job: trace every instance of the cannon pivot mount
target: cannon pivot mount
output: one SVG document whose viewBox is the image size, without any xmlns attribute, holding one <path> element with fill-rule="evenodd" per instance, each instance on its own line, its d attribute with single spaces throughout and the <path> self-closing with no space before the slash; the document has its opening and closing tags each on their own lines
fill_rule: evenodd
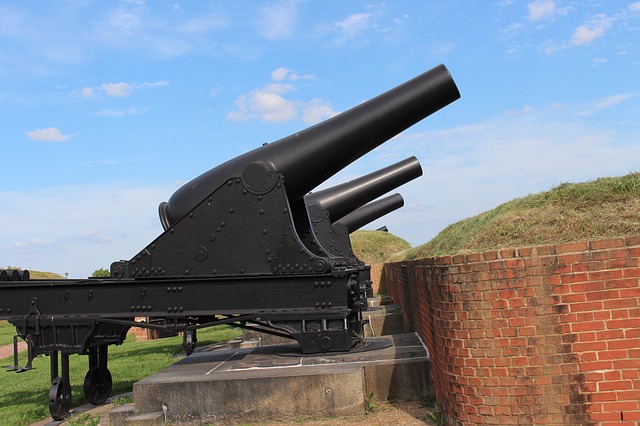
<svg viewBox="0 0 640 426">
<path fill-rule="evenodd" d="M 112 377 L 107 366 L 109 345 L 122 343 L 130 326 L 181 332 L 185 351 L 189 354 L 195 349 L 198 329 L 225 323 L 295 339 L 304 353 L 349 351 L 362 338 L 362 311 L 371 290 L 368 266 L 354 256 L 347 233 L 402 205 L 400 195 L 374 200 L 423 173 L 414 157 L 333 188 L 315 192 L 316 187 L 343 168 L 407 128 L 459 98 L 459 92 L 447 69 L 442 64 L 407 82 L 326 121 L 229 160 L 189 182 L 158 206 L 163 232 L 129 259 L 112 263 L 109 278 L 77 280 L 31 280 L 28 273 L 0 272 L 0 318 L 10 321 L 28 345 L 27 367 L 11 366 L 15 372 L 31 368 L 31 360 L 40 353 L 51 357 L 50 413 L 55 420 L 67 417 L 71 404 L 68 357 L 73 354 L 88 355 L 89 367 L 84 383 L 86 400 L 100 405 L 111 393 Z"/>
</svg>

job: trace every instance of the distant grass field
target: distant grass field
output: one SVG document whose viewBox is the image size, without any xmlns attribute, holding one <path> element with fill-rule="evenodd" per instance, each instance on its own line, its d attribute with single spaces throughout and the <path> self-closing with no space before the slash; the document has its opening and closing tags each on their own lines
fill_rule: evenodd
<svg viewBox="0 0 640 426">
<path fill-rule="evenodd" d="M 34 370 L 22 373 L 0 371 L 0 426 L 15 426 L 28 425 L 49 416 L 48 405 L 48 396 L 50 381 L 49 357 L 39 356 L 33 362 Z M 174 363 L 184 356 L 181 348 L 182 338 L 178 337 L 138 342 L 131 335 L 121 346 L 109 346 L 109 366 L 113 379 L 113 395 L 130 392 L 134 383 Z M 70 370 L 73 406 L 77 406 L 85 403 L 82 387 L 88 364 L 87 356 L 71 355 L 70 360 Z M 226 326 L 218 326 L 198 332 L 198 347 L 234 338 L 240 335 L 239 330 Z M 0 366 L 13 364 L 13 359 L 10 357 L 0 360 Z M 26 364 L 26 352 L 20 355 L 20 365 Z"/>
</svg>

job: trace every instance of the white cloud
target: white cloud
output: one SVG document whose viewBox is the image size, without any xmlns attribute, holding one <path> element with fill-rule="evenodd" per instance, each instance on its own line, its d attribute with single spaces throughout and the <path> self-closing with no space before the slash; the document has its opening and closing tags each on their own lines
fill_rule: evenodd
<svg viewBox="0 0 640 426">
<path fill-rule="evenodd" d="M 114 108 L 108 109 L 104 109 L 93 114 L 94 116 L 101 117 L 122 117 L 141 114 L 147 110 L 135 107 L 130 107 L 125 109 Z"/>
<path fill-rule="evenodd" d="M 55 127 L 47 128 L 33 130 L 27 132 L 27 137 L 31 140 L 41 141 L 64 142 L 76 135 L 70 135 L 62 133 L 59 129 Z"/>
<path fill-rule="evenodd" d="M 105 109 L 97 112 L 93 115 L 100 117 L 121 117 L 125 116 L 125 112 L 124 111 L 120 109 L 115 108 L 113 109 Z"/>
<path fill-rule="evenodd" d="M 87 98 L 91 98 L 95 96 L 95 92 L 93 88 L 89 87 L 84 87 L 86 88 L 81 89 L 79 93 L 80 96 L 83 97 Z"/>
<path fill-rule="evenodd" d="M 590 44 L 594 40 L 601 37 L 605 34 L 605 28 L 601 26 L 597 27 L 589 28 L 586 26 L 581 26 L 576 29 L 572 38 L 572 44 L 577 45 L 577 46 Z"/>
<path fill-rule="evenodd" d="M 33 247 L 44 246 L 48 246 L 56 243 L 54 240 L 47 240 L 36 238 L 32 238 L 27 241 L 14 241 L 10 244 L 13 248 L 22 249 L 28 249 Z"/>
<path fill-rule="evenodd" d="M 310 74 L 302 74 L 302 75 L 295 73 L 290 73 L 289 75 L 289 79 L 292 81 L 305 80 L 312 80 L 316 77 L 314 75 Z"/>
<path fill-rule="evenodd" d="M 551 16 L 555 15 L 557 12 L 556 5 L 554 1 L 546 0 L 538 0 L 528 3 L 527 8 L 529 12 L 529 18 L 534 21 L 535 21 Z"/>
<path fill-rule="evenodd" d="M 241 95 L 235 102 L 236 106 L 236 110 L 229 113 L 227 119 L 234 121 L 243 121 L 258 118 L 266 122 L 280 122 L 293 120 L 296 116 L 296 110 L 293 102 L 287 100 L 277 93 L 270 92 L 266 90 L 255 90 L 246 95 Z"/>
<path fill-rule="evenodd" d="M 282 67 L 274 70 L 271 75 L 272 80 L 276 81 L 280 81 L 285 79 L 289 73 L 289 69 Z"/>
<path fill-rule="evenodd" d="M 265 92 L 277 94 L 283 94 L 295 90 L 295 87 L 293 85 L 286 83 L 272 83 L 267 85 L 264 89 Z"/>
<path fill-rule="evenodd" d="M 199 33 L 208 31 L 215 28 L 219 28 L 226 27 L 228 24 L 226 19 L 219 14 L 209 14 L 207 15 L 198 17 L 187 20 L 186 22 L 179 27 L 179 31 L 190 33 Z"/>
<path fill-rule="evenodd" d="M 120 0 L 121 2 L 130 4 L 138 6 L 142 6 L 145 5 L 146 1 L 144 0 Z"/>
<path fill-rule="evenodd" d="M 260 89 L 256 89 L 237 98 L 235 102 L 236 108 L 227 115 L 227 119 L 233 121 L 246 121 L 252 119 L 259 119 L 266 122 L 281 122 L 294 120 L 302 110 L 303 119 L 306 123 L 315 122 L 335 114 L 326 101 L 315 99 L 309 102 L 287 100 L 283 95 L 297 90 L 293 84 L 282 82 L 287 80 L 294 81 L 305 79 L 313 79 L 313 75 L 299 75 L 282 66 L 272 71 L 271 77 L 275 82 L 271 83 Z"/>
<path fill-rule="evenodd" d="M 534 112 L 534 108 L 533 107 L 529 105 L 525 105 L 519 110 L 508 110 L 503 113 L 505 115 L 515 115 L 528 114 Z"/>
<path fill-rule="evenodd" d="M 605 58 L 596 58 L 592 60 L 592 66 L 595 67 L 599 66 L 608 62 L 609 61 Z"/>
<path fill-rule="evenodd" d="M 589 45 L 597 39 L 605 36 L 607 30 L 617 19 L 623 19 L 622 15 L 618 15 L 614 17 L 610 17 L 603 14 L 597 14 L 589 19 L 582 25 L 576 28 L 569 42 L 562 44 L 558 44 L 548 40 L 539 47 L 545 53 L 550 55 L 558 51 L 572 47 Z"/>
<path fill-rule="evenodd" d="M 250 101 L 250 106 L 253 112 L 264 121 L 269 122 L 276 122 L 289 121 L 295 118 L 296 112 L 292 102 L 285 99 L 278 94 L 265 91 L 257 91 L 252 94 Z"/>
<path fill-rule="evenodd" d="M 446 55 L 452 52 L 455 47 L 455 43 L 448 41 L 436 41 L 431 44 L 431 50 L 435 55 L 440 56 Z"/>
<path fill-rule="evenodd" d="M 511 33 L 515 32 L 523 27 L 523 24 L 519 22 L 516 22 L 511 24 L 506 27 L 502 28 L 500 28 L 500 31 L 504 33 Z"/>
<path fill-rule="evenodd" d="M 101 234 L 98 230 L 94 229 L 87 229 L 76 236 L 76 239 L 94 243 L 106 243 L 112 241 L 113 239 L 112 237 L 107 235 Z"/>
<path fill-rule="evenodd" d="M 614 106 L 626 101 L 635 97 L 635 95 L 631 93 L 621 93 L 604 98 L 597 101 L 593 103 L 585 110 L 579 112 L 578 115 L 583 116 L 592 114 Z"/>
<path fill-rule="evenodd" d="M 165 80 L 159 80 L 161 81 L 151 82 L 144 82 L 140 84 L 136 85 L 136 88 L 151 88 L 167 86 L 169 85 L 169 81 Z"/>
<path fill-rule="evenodd" d="M 109 21 L 108 21 L 111 27 L 116 30 L 123 34 L 130 35 L 138 31 L 140 27 L 141 19 L 139 15 L 128 10 L 118 10 L 111 15 Z"/>
<path fill-rule="evenodd" d="M 126 97 L 130 95 L 132 90 L 133 90 L 133 86 L 128 83 L 121 82 L 117 83 L 106 83 L 102 84 L 101 88 L 106 95 L 114 97 Z"/>
<path fill-rule="evenodd" d="M 309 102 L 302 108 L 303 116 L 303 121 L 308 124 L 314 124 L 320 122 L 337 114 L 337 112 L 333 109 L 328 101 L 320 99 L 314 99 Z"/>
<path fill-rule="evenodd" d="M 297 6 L 298 1 L 292 0 L 285 0 L 274 4 L 270 4 L 261 8 L 261 18 L 259 23 L 261 35 L 270 40 L 286 39 L 292 36 L 296 25 L 297 25 L 299 12 Z"/>
<path fill-rule="evenodd" d="M 271 78 L 275 81 L 281 81 L 286 79 L 291 81 L 306 80 L 313 80 L 315 77 L 311 74 L 305 74 L 301 75 L 294 72 L 284 67 L 280 67 L 272 71 Z"/>
<path fill-rule="evenodd" d="M 370 26 L 370 20 L 372 15 L 369 13 L 357 13 L 349 16 L 342 20 L 335 23 L 333 27 L 341 33 L 341 38 L 343 41 L 357 37 L 366 31 Z"/>
<path fill-rule="evenodd" d="M 159 80 L 161 81 L 137 83 L 117 82 L 112 82 L 104 83 L 99 86 L 93 87 L 85 87 L 74 92 L 75 95 L 84 98 L 94 98 L 100 95 L 111 97 L 127 97 L 131 95 L 133 91 L 145 88 L 152 88 L 161 87 L 169 85 L 169 82 L 165 80 Z"/>
<path fill-rule="evenodd" d="M 632 3 L 628 6 L 629 10 L 633 11 L 634 12 L 640 12 L 640 2 L 636 2 Z"/>
</svg>

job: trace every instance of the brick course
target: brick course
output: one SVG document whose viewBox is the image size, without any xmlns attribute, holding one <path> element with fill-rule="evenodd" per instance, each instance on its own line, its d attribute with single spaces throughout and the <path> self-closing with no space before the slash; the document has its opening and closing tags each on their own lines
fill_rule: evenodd
<svg viewBox="0 0 640 426">
<path fill-rule="evenodd" d="M 559 424 L 636 425 L 640 418 L 640 236 L 493 251 L 385 264 L 383 282 L 397 304 L 402 305 L 406 323 L 421 335 L 432 357 L 434 381 L 438 403 L 449 424 Z"/>
</svg>

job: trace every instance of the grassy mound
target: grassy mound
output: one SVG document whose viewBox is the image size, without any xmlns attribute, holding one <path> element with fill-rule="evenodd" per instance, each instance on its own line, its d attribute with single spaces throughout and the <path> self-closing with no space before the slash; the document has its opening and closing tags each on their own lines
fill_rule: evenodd
<svg viewBox="0 0 640 426">
<path fill-rule="evenodd" d="M 63 279 L 65 278 L 61 275 L 54 273 L 50 272 L 32 271 L 30 269 L 30 278 L 33 279 Z"/>
<path fill-rule="evenodd" d="M 412 247 L 408 242 L 388 232 L 376 231 L 359 230 L 350 235 L 353 251 L 358 258 L 367 264 L 373 264 L 389 262 L 396 260 L 401 260 L 405 252 Z"/>
<path fill-rule="evenodd" d="M 598 239 L 640 234 L 640 173 L 631 173 L 622 177 L 604 178 L 584 183 L 564 183 L 549 191 L 513 200 L 503 204 L 489 211 L 448 226 L 432 240 L 407 252 L 406 259 L 417 259 L 432 256 L 474 252 L 513 247 L 518 247 Z"/>
</svg>

